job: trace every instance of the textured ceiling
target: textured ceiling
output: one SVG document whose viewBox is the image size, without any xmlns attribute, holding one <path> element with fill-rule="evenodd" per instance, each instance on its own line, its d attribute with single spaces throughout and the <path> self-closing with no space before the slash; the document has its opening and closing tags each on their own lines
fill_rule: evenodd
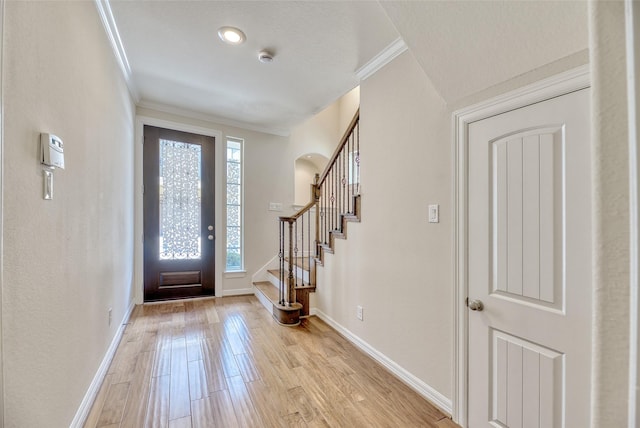
<svg viewBox="0 0 640 428">
<path fill-rule="evenodd" d="M 131 67 L 133 81 L 143 104 L 157 103 L 233 121 L 264 129 L 278 131 L 286 130 L 327 106 L 359 83 L 354 72 L 397 39 L 398 34 L 377 2 L 291 1 L 112 1 L 110 5 Z M 247 40 L 242 46 L 227 46 L 218 39 L 217 29 L 222 26 L 235 26 L 246 32 Z M 257 60 L 257 52 L 266 47 L 276 54 L 273 64 L 263 64 Z"/>
<path fill-rule="evenodd" d="M 384 1 L 380 2 L 407 45 L 444 100 L 450 103 L 587 48 L 588 44 L 587 1 L 542 1 Z"/>
<path fill-rule="evenodd" d="M 331 103 L 358 84 L 357 70 L 401 37 L 445 101 L 450 103 L 582 50 L 588 48 L 587 5 L 584 1 L 315 1 L 115 1 L 110 4 L 131 68 L 132 80 L 141 98 L 141 105 L 172 108 L 276 133 L 284 133 Z M 229 47 L 217 38 L 217 28 L 226 25 L 240 27 L 247 35 L 246 44 Z M 256 53 L 265 47 L 275 52 L 275 61 L 269 65 L 258 62 Z"/>
</svg>

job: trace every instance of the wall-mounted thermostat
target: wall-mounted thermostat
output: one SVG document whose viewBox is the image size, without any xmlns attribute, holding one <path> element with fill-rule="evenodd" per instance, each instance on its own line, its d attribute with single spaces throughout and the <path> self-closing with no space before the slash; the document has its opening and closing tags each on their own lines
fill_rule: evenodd
<svg viewBox="0 0 640 428">
<path fill-rule="evenodd" d="M 64 153 L 62 140 L 58 137 L 49 133 L 41 133 L 40 139 L 41 145 L 41 157 L 40 162 L 47 166 L 64 169 Z"/>
</svg>

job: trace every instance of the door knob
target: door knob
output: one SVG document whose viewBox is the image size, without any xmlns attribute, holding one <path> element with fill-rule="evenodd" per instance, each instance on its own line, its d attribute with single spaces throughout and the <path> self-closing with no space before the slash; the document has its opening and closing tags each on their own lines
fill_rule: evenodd
<svg viewBox="0 0 640 428">
<path fill-rule="evenodd" d="M 481 311 L 484 309 L 484 305 L 483 304 L 480 300 L 468 300 L 467 298 L 467 305 L 469 308 L 470 309 L 474 311 Z"/>
<path fill-rule="evenodd" d="M 208 235 L 208 238 L 211 242 L 214 238 L 214 236 L 212 235 Z"/>
<path fill-rule="evenodd" d="M 212 231 L 213 230 L 213 226 L 211 225 L 209 225 L 208 228 L 209 231 Z"/>
</svg>

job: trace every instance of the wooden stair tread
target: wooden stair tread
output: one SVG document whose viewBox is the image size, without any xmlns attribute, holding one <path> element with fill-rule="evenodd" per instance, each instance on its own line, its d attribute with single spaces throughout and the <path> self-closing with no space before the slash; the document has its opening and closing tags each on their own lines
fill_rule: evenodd
<svg viewBox="0 0 640 428">
<path fill-rule="evenodd" d="M 276 304 L 278 303 L 279 293 L 277 287 L 270 282 L 266 281 L 262 281 L 258 282 L 254 282 L 254 286 L 273 303 Z"/>
</svg>

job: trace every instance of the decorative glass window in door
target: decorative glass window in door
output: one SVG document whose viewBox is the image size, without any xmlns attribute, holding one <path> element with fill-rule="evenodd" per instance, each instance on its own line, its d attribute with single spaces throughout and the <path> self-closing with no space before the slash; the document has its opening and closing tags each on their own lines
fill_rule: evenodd
<svg viewBox="0 0 640 428">
<path fill-rule="evenodd" d="M 201 145 L 160 139 L 159 190 L 160 224 L 160 259 L 200 259 L 201 253 Z"/>
</svg>

